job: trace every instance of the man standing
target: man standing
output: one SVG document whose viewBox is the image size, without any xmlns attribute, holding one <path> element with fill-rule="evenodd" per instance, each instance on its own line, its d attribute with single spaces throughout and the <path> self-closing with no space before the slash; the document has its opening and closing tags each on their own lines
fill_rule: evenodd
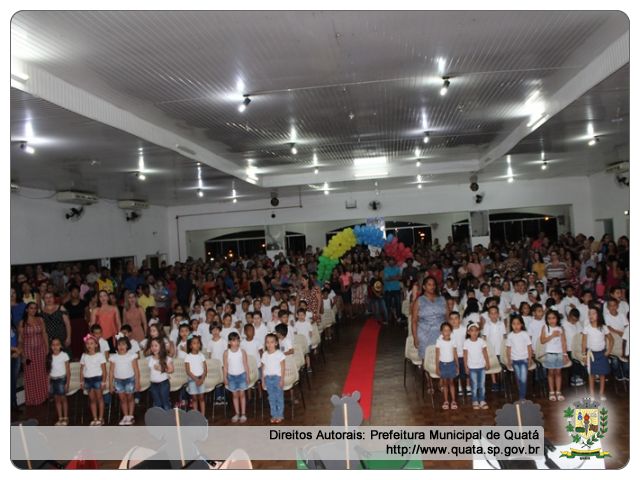
<svg viewBox="0 0 640 480">
<path fill-rule="evenodd" d="M 388 263 L 383 272 L 384 290 L 385 301 L 388 312 L 395 317 L 396 321 L 400 320 L 401 310 L 401 287 L 400 283 L 401 277 L 401 269 L 396 264 L 395 259 L 389 257 Z"/>
</svg>

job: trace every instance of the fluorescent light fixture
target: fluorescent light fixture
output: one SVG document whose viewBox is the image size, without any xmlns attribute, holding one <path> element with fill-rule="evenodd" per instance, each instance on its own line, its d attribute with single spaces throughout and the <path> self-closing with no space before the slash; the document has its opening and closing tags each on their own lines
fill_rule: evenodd
<svg viewBox="0 0 640 480">
<path fill-rule="evenodd" d="M 540 119 L 536 124 L 531 127 L 533 131 L 540 127 L 540 126 L 548 120 L 549 116 L 548 113 L 541 118 Z"/>
<path fill-rule="evenodd" d="M 429 143 L 430 139 L 430 135 L 429 132 L 425 132 L 424 135 L 423 139 L 423 143 L 425 144 Z"/>
<path fill-rule="evenodd" d="M 545 112 L 542 111 L 532 114 L 526 126 L 529 127 L 530 127 L 536 123 L 544 114 L 544 113 Z"/>
<path fill-rule="evenodd" d="M 145 169 L 144 157 L 145 156 L 141 155 L 139 157 L 139 171 L 143 172 Z"/>
<path fill-rule="evenodd" d="M 510 178 L 511 177 L 513 176 L 513 171 L 510 165 L 507 170 L 507 174 Z"/>
<path fill-rule="evenodd" d="M 387 156 L 380 156 L 378 157 L 356 158 L 353 161 L 354 167 L 357 169 L 373 169 L 377 168 L 386 167 L 387 163 Z"/>
<path fill-rule="evenodd" d="M 525 105 L 529 105 L 533 103 L 540 95 L 540 90 L 535 90 L 527 99 L 525 102 Z"/>
<path fill-rule="evenodd" d="M 416 157 L 419 157 L 421 152 L 419 148 L 420 147 L 415 147 L 414 153 Z"/>
<path fill-rule="evenodd" d="M 508 165 L 512 164 L 511 163 L 511 155 L 507 155 L 506 160 Z"/>
<path fill-rule="evenodd" d="M 25 130 L 24 128 L 25 134 L 25 139 L 28 141 L 34 139 L 35 135 L 34 134 L 33 125 L 31 120 L 28 120 L 25 124 Z"/>
<path fill-rule="evenodd" d="M 422 184 L 418 184 L 418 189 L 422 189 Z"/>
<path fill-rule="evenodd" d="M 258 180 L 258 176 L 257 168 L 253 166 L 248 166 L 246 169 L 246 173 L 247 177 L 251 180 L 256 181 Z"/>
<path fill-rule="evenodd" d="M 389 172 L 386 170 L 366 170 L 368 171 L 355 172 L 354 175 L 355 178 L 373 178 L 380 177 L 388 175 Z"/>
<path fill-rule="evenodd" d="M 146 176 L 142 173 L 140 171 L 137 175 L 137 178 L 141 181 L 142 181 L 146 180 Z"/>
<path fill-rule="evenodd" d="M 446 66 L 446 59 L 443 57 L 438 57 L 437 61 L 438 67 L 438 73 L 440 74 L 444 74 Z"/>
<path fill-rule="evenodd" d="M 235 197 L 237 196 L 237 193 L 235 189 L 232 189 L 232 196 Z"/>
<path fill-rule="evenodd" d="M 314 153 L 313 156 L 313 164 L 315 167 L 318 163 L 318 158 L 316 153 Z"/>
<path fill-rule="evenodd" d="M 541 151 L 541 160 L 543 160 L 544 162 L 545 158 L 545 152 L 543 151 Z"/>
<path fill-rule="evenodd" d="M 594 135 L 594 130 L 593 123 L 591 122 L 589 122 L 587 126 L 587 132 L 588 136 L 593 137 Z"/>
<path fill-rule="evenodd" d="M 422 177 L 421 175 L 417 175 L 417 182 L 422 182 Z"/>
</svg>

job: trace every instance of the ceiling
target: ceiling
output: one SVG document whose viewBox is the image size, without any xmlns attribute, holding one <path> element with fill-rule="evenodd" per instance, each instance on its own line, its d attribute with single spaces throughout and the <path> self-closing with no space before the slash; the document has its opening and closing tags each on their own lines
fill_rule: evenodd
<svg viewBox="0 0 640 480">
<path fill-rule="evenodd" d="M 628 19 L 618 12 L 57 12 L 20 12 L 12 18 L 12 60 L 31 75 L 28 81 L 14 84 L 11 94 L 11 136 L 14 141 L 24 140 L 29 120 L 36 155 L 28 155 L 14 142 L 11 157 L 12 181 L 39 188 L 89 190 L 107 198 L 139 197 L 164 206 L 230 199 L 234 186 L 239 199 L 265 197 L 275 189 L 281 194 L 322 192 L 325 180 L 329 190 L 346 191 L 416 187 L 419 173 L 425 189 L 431 184 L 459 183 L 475 171 L 482 181 L 506 178 L 508 153 L 515 180 L 596 172 L 629 152 L 629 68 L 604 65 L 598 56 L 628 30 Z M 387 157 L 385 178 L 355 180 L 354 158 Z M 533 131 L 525 125 L 546 101 L 549 120 Z M 572 87 L 588 69 L 600 71 L 603 81 Z M 147 179 L 143 183 L 136 178 L 139 147 L 143 152 Z M 137 124 L 143 122 L 183 139 L 176 143 Z M 203 198 L 198 197 L 197 161 L 201 161 Z M 178 143 L 198 146 L 194 154 L 179 152 Z M 246 167 L 254 167 L 259 180 L 247 183 Z M 131 117 L 108 115 L 105 105 L 128 113 Z M 441 96 L 442 76 L 451 77 L 447 95 Z M 252 100 L 244 112 L 237 111 L 245 95 Z M 586 145 L 592 134 L 601 140 L 594 148 Z M 542 150 L 550 168 L 540 169 Z M 430 143 L 423 143 L 424 131 L 429 132 Z M 293 141 L 299 153 L 290 152 Z"/>
</svg>

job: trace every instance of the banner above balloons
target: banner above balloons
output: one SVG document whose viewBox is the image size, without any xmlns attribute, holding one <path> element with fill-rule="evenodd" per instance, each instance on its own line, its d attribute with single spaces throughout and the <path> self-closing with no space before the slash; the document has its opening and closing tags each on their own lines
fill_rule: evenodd
<svg viewBox="0 0 640 480">
<path fill-rule="evenodd" d="M 349 227 L 343 230 L 332 237 L 320 256 L 317 271 L 318 279 L 321 283 L 329 280 L 334 269 L 338 264 L 341 257 L 358 244 L 362 244 L 379 248 L 383 248 L 385 255 L 394 258 L 397 264 L 401 264 L 412 255 L 411 250 L 391 234 L 385 239 L 383 231 L 376 227 L 371 225 L 359 225 L 353 228 Z"/>
</svg>

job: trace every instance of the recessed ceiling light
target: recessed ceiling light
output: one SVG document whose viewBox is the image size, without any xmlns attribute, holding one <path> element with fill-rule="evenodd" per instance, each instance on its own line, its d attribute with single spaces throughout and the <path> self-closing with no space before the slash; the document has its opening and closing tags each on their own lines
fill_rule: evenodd
<svg viewBox="0 0 640 480">
<path fill-rule="evenodd" d="M 507 181 L 509 182 L 507 183 L 513 183 L 514 179 L 513 177 L 509 177 Z"/>
<path fill-rule="evenodd" d="M 421 165 L 421 161 L 419 160 L 417 161 L 416 162 L 416 167 L 420 167 Z"/>
<path fill-rule="evenodd" d="M 295 143 L 291 143 L 291 152 L 294 156 L 295 155 L 298 153 L 298 149 L 296 147 Z"/>
<path fill-rule="evenodd" d="M 422 184 L 418 184 L 418 189 L 422 189 Z"/>
<path fill-rule="evenodd" d="M 423 143 L 426 144 L 428 143 L 430 139 L 430 135 L 429 132 L 425 132 L 423 138 Z"/>
<path fill-rule="evenodd" d="M 594 137 L 588 142 L 588 146 L 595 146 L 600 141 L 598 137 Z"/>
<path fill-rule="evenodd" d="M 328 190 L 324 190 L 324 195 L 329 195 L 329 191 Z"/>
<path fill-rule="evenodd" d="M 142 181 L 146 180 L 146 176 L 143 173 L 139 172 L 137 174 L 137 178 L 141 181 Z"/>
<path fill-rule="evenodd" d="M 317 174 L 319 173 L 319 169 L 317 168 L 314 169 L 314 174 L 318 175 Z"/>
<path fill-rule="evenodd" d="M 35 149 L 32 147 L 27 145 L 24 147 L 24 151 L 29 154 L 33 155 L 35 153 Z"/>
<path fill-rule="evenodd" d="M 237 203 L 237 198 L 233 198 L 232 202 L 235 203 Z"/>
<path fill-rule="evenodd" d="M 414 153 L 416 157 L 420 156 L 420 154 L 421 152 L 419 147 L 415 147 Z"/>
<path fill-rule="evenodd" d="M 629 214 L 629 210 L 625 210 L 624 213 L 625 216 L 628 216 Z"/>
<path fill-rule="evenodd" d="M 547 162 L 546 160 L 542 163 L 541 168 L 542 170 L 546 170 L 547 168 Z"/>
<path fill-rule="evenodd" d="M 203 197 L 204 195 L 203 191 L 200 189 L 198 189 L 197 193 L 199 197 Z"/>
<path fill-rule="evenodd" d="M 318 164 L 318 158 L 316 153 L 314 153 L 313 156 L 313 164 L 314 166 Z"/>
</svg>

